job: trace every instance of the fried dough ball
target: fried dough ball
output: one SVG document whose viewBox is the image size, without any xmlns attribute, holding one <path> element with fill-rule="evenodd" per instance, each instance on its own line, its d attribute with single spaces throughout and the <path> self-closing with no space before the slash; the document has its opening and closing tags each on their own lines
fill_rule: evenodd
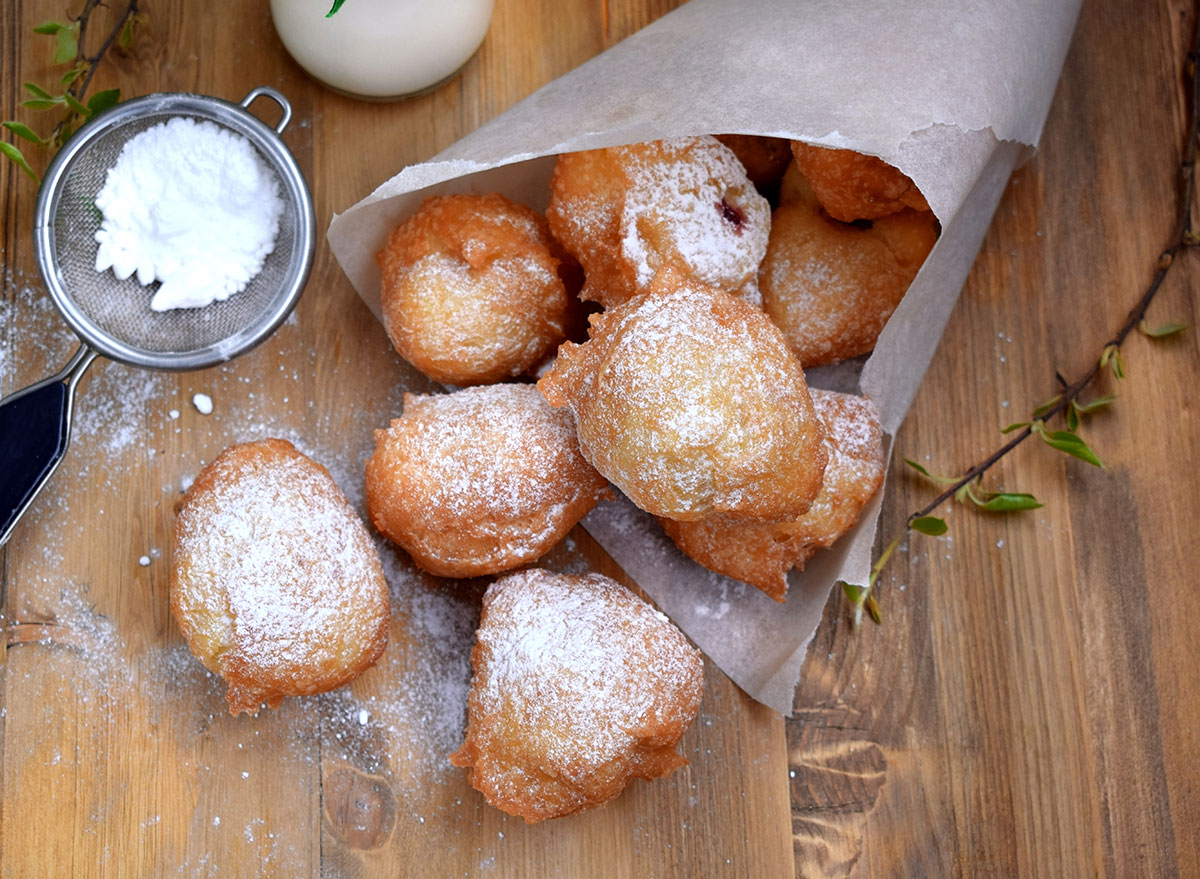
<svg viewBox="0 0 1200 879">
<path fill-rule="evenodd" d="M 504 384 L 464 389 L 451 394 L 425 396 L 405 394 L 403 414 L 385 430 L 376 430 L 376 450 L 366 464 L 367 507 L 372 521 L 381 533 L 403 547 L 423 570 L 444 577 L 467 577 L 495 573 L 523 565 L 547 553 L 600 499 L 611 496 L 605 480 L 581 457 L 570 413 L 553 410 L 532 385 Z"/>
<path fill-rule="evenodd" d="M 797 203 L 801 203 L 807 205 L 815 210 L 820 210 L 821 206 L 810 184 L 793 160 L 787 167 L 781 180 L 778 201 L 779 206 Z"/>
<path fill-rule="evenodd" d="M 519 375 L 536 365 L 566 337 L 568 297 L 558 271 L 561 264 L 544 219 L 533 210 L 497 194 L 432 197 L 394 231 L 377 257 L 382 272 L 381 303 L 384 326 L 397 352 L 429 378 L 456 385 L 491 383 Z"/>
<path fill-rule="evenodd" d="M 581 263 L 587 280 L 580 295 L 610 308 L 647 288 L 658 270 L 671 265 L 707 284 L 746 297 L 757 305 L 756 270 L 764 254 L 770 221 L 769 205 L 757 192 L 734 153 L 711 136 L 667 140 L 560 155 L 554 171 L 547 217 L 553 234 Z"/>
<path fill-rule="evenodd" d="M 615 581 L 598 574 L 570 576 L 534 569 L 508 575 L 492 584 L 484 596 L 482 616 L 471 658 L 474 673 L 468 699 L 468 718 L 464 745 L 449 757 L 452 764 L 468 768 L 470 783 L 495 807 L 533 823 L 594 808 L 616 797 L 632 778 L 655 779 L 687 763 L 674 748 L 696 715 L 704 687 L 701 655 L 665 617 Z"/>
<path fill-rule="evenodd" d="M 374 545 L 366 529 L 325 468 L 303 455 L 285 440 L 269 439 L 229 447 L 202 470 L 181 501 L 175 525 L 170 580 L 170 608 L 192 651 L 207 668 L 227 680 L 230 711 L 254 713 L 264 701 L 275 708 L 284 696 L 323 692 L 350 681 L 380 657 L 388 637 L 390 606 L 388 589 Z"/>
<path fill-rule="evenodd" d="M 537 384 L 552 405 L 572 407 L 584 456 L 641 508 L 656 515 L 687 521 L 715 513 L 754 517 L 797 516 L 807 509 L 819 487 L 825 462 L 824 430 L 814 412 L 802 370 L 781 335 L 763 312 L 728 294 L 664 270 L 647 292 L 592 318 L 591 339 L 583 345 L 563 344 L 553 367 Z"/>
<path fill-rule="evenodd" d="M 759 190 L 768 190 L 778 185 L 792 158 L 789 139 L 784 138 L 739 134 L 715 135 L 718 140 L 732 150 L 744 167 L 749 178 Z"/>
<path fill-rule="evenodd" d="M 866 219 L 876 219 L 909 208 L 925 211 L 929 209 L 928 203 L 910 178 L 897 169 L 877 157 L 863 154 L 850 150 L 814 146 L 798 141 L 792 141 L 792 151 L 798 168 L 810 182 L 817 197 L 830 216 L 844 222 Z"/>
<path fill-rule="evenodd" d="M 804 368 L 837 362 L 869 352 L 937 239 L 937 223 L 931 212 L 907 209 L 872 222 L 868 228 L 838 222 L 825 216 L 815 205 L 805 200 L 801 190 L 795 200 L 781 205 L 774 213 L 770 243 L 760 271 L 759 283 L 765 311 L 779 327 Z"/>
<path fill-rule="evenodd" d="M 801 568 L 818 549 L 828 547 L 857 522 L 862 510 L 883 483 L 885 459 L 877 410 L 869 400 L 857 396 L 813 389 L 811 394 L 815 407 L 827 429 L 825 446 L 829 455 L 821 490 L 806 514 L 790 522 L 733 520 L 723 516 L 682 523 L 659 518 L 660 524 L 682 552 L 709 569 L 755 586 L 777 601 L 785 600 L 788 572 L 793 568 Z"/>
</svg>

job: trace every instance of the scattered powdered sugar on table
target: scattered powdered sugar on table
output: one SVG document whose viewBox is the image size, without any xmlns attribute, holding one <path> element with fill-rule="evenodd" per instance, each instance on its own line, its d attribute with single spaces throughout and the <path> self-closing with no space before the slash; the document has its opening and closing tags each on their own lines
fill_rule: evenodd
<svg viewBox="0 0 1200 879">
<path fill-rule="evenodd" d="M 392 594 L 394 621 L 391 640 L 384 654 L 361 680 L 362 686 L 343 687 L 317 697 L 328 736 L 342 748 L 340 756 L 361 770 L 386 777 L 395 792 L 416 808 L 421 808 L 428 785 L 462 777 L 446 758 L 461 744 L 465 723 L 467 694 L 471 673 L 469 654 L 478 618 L 478 589 L 464 589 L 462 584 L 439 586 L 439 581 L 414 569 L 403 553 L 381 541 L 379 551 Z"/>
<path fill-rule="evenodd" d="M 122 280 L 136 273 L 139 283 L 163 282 L 151 301 L 152 310 L 201 307 L 241 291 L 261 269 L 265 258 L 273 251 L 283 210 L 278 181 L 247 139 L 206 120 L 176 117 L 133 136 L 124 146 L 95 200 L 105 219 L 97 233 L 96 271 L 112 270 Z"/>
<path fill-rule="evenodd" d="M 40 279 L 11 264 L 3 265 L 3 287 L 14 291 L 11 300 L 0 296 L 0 395 L 35 383 L 63 366 L 78 341 L 59 314 Z"/>
<path fill-rule="evenodd" d="M 103 466 L 130 449 L 145 447 L 149 436 L 148 407 L 168 397 L 173 384 L 172 378 L 164 373 L 139 369 L 109 362 L 102 362 L 92 367 L 85 392 L 78 394 L 75 425 L 72 437 L 72 450 L 68 454 L 83 469 L 80 475 L 87 475 L 91 462 Z M 112 473 L 109 478 L 120 482 L 120 473 Z"/>
</svg>

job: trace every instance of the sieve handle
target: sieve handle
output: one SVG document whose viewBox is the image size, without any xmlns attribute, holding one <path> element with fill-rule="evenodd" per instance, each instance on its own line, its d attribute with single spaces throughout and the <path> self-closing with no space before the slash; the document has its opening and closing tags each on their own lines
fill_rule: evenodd
<svg viewBox="0 0 1200 879">
<path fill-rule="evenodd" d="M 292 109 L 289 101 L 278 91 L 269 87 L 261 86 L 253 89 L 243 98 L 240 104 L 243 108 L 248 108 L 250 104 L 259 97 L 268 97 L 279 105 L 282 111 L 282 117 L 274 128 L 277 134 L 281 134 L 289 122 L 292 116 Z"/>
<path fill-rule="evenodd" d="M 61 463 L 67 449 L 72 421 L 74 392 L 80 378 L 98 354 L 86 344 L 79 348 L 65 367 L 54 375 L 0 400 L 0 492 L 0 547 L 6 543 L 18 522 Z"/>
</svg>

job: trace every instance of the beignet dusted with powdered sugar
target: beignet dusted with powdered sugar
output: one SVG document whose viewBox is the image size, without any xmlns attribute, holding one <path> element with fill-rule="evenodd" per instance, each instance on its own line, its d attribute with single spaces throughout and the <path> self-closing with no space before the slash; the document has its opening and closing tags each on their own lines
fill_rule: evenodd
<svg viewBox="0 0 1200 879">
<path fill-rule="evenodd" d="M 376 450 L 366 464 L 367 507 L 372 521 L 381 533 L 404 548 L 421 568 L 439 576 L 466 577 L 491 574 L 521 566 L 547 553 L 600 499 L 610 495 L 607 481 L 582 457 L 570 413 L 551 409 L 533 385 L 502 384 L 470 388 L 443 395 L 405 395 L 403 414 L 386 429 L 376 431 Z"/>
<path fill-rule="evenodd" d="M 578 260 L 586 276 L 581 296 L 611 307 L 648 288 L 656 273 L 668 265 L 707 284 L 757 303 L 756 272 L 766 248 L 771 212 L 767 201 L 755 189 L 733 151 L 709 135 L 641 143 L 560 155 L 555 166 L 546 216 L 554 237 Z"/>
<path fill-rule="evenodd" d="M 255 712 L 263 702 L 275 708 L 284 696 L 322 692 L 348 682 L 370 666 L 382 654 L 388 638 L 390 606 L 388 589 L 374 545 L 367 530 L 327 471 L 283 440 L 267 439 L 229 447 L 201 471 L 181 502 L 176 521 L 170 577 L 170 607 L 192 651 L 206 667 L 226 679 L 231 713 Z"/>
<path fill-rule="evenodd" d="M 780 206 L 773 214 L 769 245 L 760 269 L 759 284 L 765 312 L 779 327 L 804 368 L 837 362 L 870 352 L 938 237 L 937 221 L 932 212 L 903 208 L 864 224 L 843 223 L 829 216 L 822 208 L 809 183 L 792 167 L 784 179 Z"/>
<path fill-rule="evenodd" d="M 383 324 L 397 352 L 429 378 L 457 385 L 488 384 L 520 375 L 538 363 L 566 337 L 570 302 L 559 273 L 562 251 L 551 238 L 544 218 L 528 207 L 495 194 L 453 195 L 428 198 L 416 213 L 395 229 L 377 257 L 381 272 L 381 304 Z"/>
<path fill-rule="evenodd" d="M 553 367 L 537 384 L 552 406 L 569 406 L 574 413 L 583 455 L 644 511 L 679 520 L 699 519 L 719 512 L 742 517 L 795 517 L 806 511 L 818 491 L 825 464 L 824 428 L 815 414 L 802 369 L 778 330 L 762 311 L 735 297 L 665 269 L 658 274 L 650 290 L 591 318 L 590 339 L 582 345 L 563 344 Z"/>
<path fill-rule="evenodd" d="M 494 806 L 532 823 L 593 808 L 616 797 L 632 778 L 654 779 L 687 763 L 674 749 L 698 711 L 703 687 L 702 658 L 668 619 L 617 582 L 598 574 L 572 576 L 531 569 L 504 576 L 488 588 L 471 658 L 474 674 L 468 699 L 468 718 L 464 745 L 449 758 L 453 764 L 468 768 L 470 782 Z"/>
<path fill-rule="evenodd" d="M 817 550 L 830 546 L 857 522 L 863 509 L 883 483 L 886 465 L 878 413 L 869 399 L 848 394 L 815 389 L 810 392 L 817 412 L 826 428 L 825 444 L 828 457 L 820 491 L 807 512 L 797 519 L 760 521 L 715 516 L 693 522 L 677 522 L 659 518 L 659 522 L 681 551 L 708 569 L 754 585 L 779 602 L 786 597 L 788 571 L 802 567 Z"/>
</svg>

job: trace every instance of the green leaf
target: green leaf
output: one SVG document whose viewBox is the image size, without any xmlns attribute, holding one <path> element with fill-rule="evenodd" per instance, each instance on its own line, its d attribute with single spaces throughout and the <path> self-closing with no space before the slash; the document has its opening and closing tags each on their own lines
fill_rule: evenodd
<svg viewBox="0 0 1200 879">
<path fill-rule="evenodd" d="M 1094 399 L 1086 403 L 1080 403 L 1076 400 L 1073 405 L 1080 414 L 1089 414 L 1102 408 L 1107 406 L 1116 400 L 1116 396 L 1103 396 Z"/>
<path fill-rule="evenodd" d="M 120 89 L 116 88 L 98 92 L 91 97 L 87 103 L 87 107 L 91 115 L 96 115 L 113 106 L 120 101 Z"/>
<path fill-rule="evenodd" d="M 1036 419 L 1045 415 L 1054 409 L 1062 401 L 1062 395 L 1058 394 L 1052 398 L 1040 404 L 1032 413 L 1032 417 Z"/>
<path fill-rule="evenodd" d="M 30 109 L 39 110 L 51 109 L 65 103 L 60 99 L 30 99 L 22 102 L 22 105 Z"/>
<path fill-rule="evenodd" d="M 1123 379 L 1125 375 L 1124 363 L 1118 346 L 1113 343 L 1105 347 L 1100 359 L 1100 367 L 1109 366 L 1115 378 L 1119 379 Z"/>
<path fill-rule="evenodd" d="M 864 602 L 864 606 L 869 616 L 876 625 L 882 625 L 882 617 L 880 609 L 874 595 L 870 595 Z"/>
<path fill-rule="evenodd" d="M 1069 431 L 1075 432 L 1079 425 L 1079 414 L 1073 400 L 1071 404 L 1068 408 L 1066 415 L 1066 424 Z"/>
<path fill-rule="evenodd" d="M 970 483 L 965 483 L 955 491 L 954 498 L 958 503 L 964 503 L 969 497 L 971 493 Z"/>
<path fill-rule="evenodd" d="M 988 496 L 986 500 L 974 499 L 980 510 L 988 512 L 1012 512 L 1036 509 L 1044 506 L 1030 493 L 998 492 Z"/>
<path fill-rule="evenodd" d="M 931 536 L 939 536 L 948 532 L 948 527 L 944 520 L 938 517 L 932 516 L 924 516 L 913 520 L 910 524 L 911 528 L 921 533 Z"/>
<path fill-rule="evenodd" d="M 34 27 L 33 32 L 37 34 L 46 35 L 53 35 L 69 27 L 62 23 L 54 21 L 46 21 Z"/>
<path fill-rule="evenodd" d="M 24 83 L 24 88 L 37 98 L 46 99 L 51 99 L 51 94 L 35 84 L 31 82 Z"/>
<path fill-rule="evenodd" d="M 1001 433 L 1007 434 L 1030 426 L 1031 422 L 1027 421 L 1013 423 L 1001 429 Z"/>
<path fill-rule="evenodd" d="M 327 14 L 326 18 L 332 17 L 341 7 L 346 0 L 334 0 L 332 7 Z"/>
<path fill-rule="evenodd" d="M 26 160 L 22 152 L 15 145 L 5 142 L 0 142 L 0 154 L 6 156 L 18 165 L 34 182 L 38 182 L 38 177 Z"/>
<path fill-rule="evenodd" d="M 27 126 L 22 123 L 14 121 L 6 121 L 0 124 L 11 131 L 17 136 L 36 144 L 42 144 L 45 142 L 43 138 Z"/>
<path fill-rule="evenodd" d="M 1101 468 L 1105 466 L 1081 437 L 1069 431 L 1047 431 L 1043 428 L 1039 433 L 1044 442 L 1051 447 Z"/>
<path fill-rule="evenodd" d="M 120 49 L 127 50 L 131 47 L 138 19 L 138 16 L 134 15 L 126 19 L 118 38 L 118 45 Z"/>
<path fill-rule="evenodd" d="M 927 469 L 918 463 L 908 458 L 903 458 L 904 463 L 919 473 L 929 478 L 933 478 Z"/>
<path fill-rule="evenodd" d="M 1138 329 L 1145 335 L 1151 338 L 1163 338 L 1183 332 L 1187 329 L 1187 325 L 1176 322 L 1169 322 L 1161 325 L 1155 328 L 1151 327 L 1145 319 L 1138 323 Z"/>
<path fill-rule="evenodd" d="M 78 53 L 77 26 L 73 28 L 62 28 L 56 32 L 56 43 L 53 60 L 56 64 L 66 63 L 76 59 Z"/>
<path fill-rule="evenodd" d="M 852 604 L 858 605 L 861 597 L 866 591 L 865 587 L 848 583 L 847 581 L 839 581 L 845 595 Z"/>
<path fill-rule="evenodd" d="M 63 96 L 66 104 L 75 112 L 85 117 L 89 116 L 91 111 L 72 95 L 68 93 Z"/>
<path fill-rule="evenodd" d="M 948 485 L 957 482 L 957 478 L 947 477 L 935 475 L 929 472 L 925 467 L 910 459 L 904 458 L 903 460 L 906 465 L 927 478 L 936 483 Z"/>
<path fill-rule="evenodd" d="M 68 70 L 61 78 L 60 85 L 65 88 L 69 86 L 79 78 L 88 69 L 86 64 L 82 65 L 78 65 Z"/>
</svg>

